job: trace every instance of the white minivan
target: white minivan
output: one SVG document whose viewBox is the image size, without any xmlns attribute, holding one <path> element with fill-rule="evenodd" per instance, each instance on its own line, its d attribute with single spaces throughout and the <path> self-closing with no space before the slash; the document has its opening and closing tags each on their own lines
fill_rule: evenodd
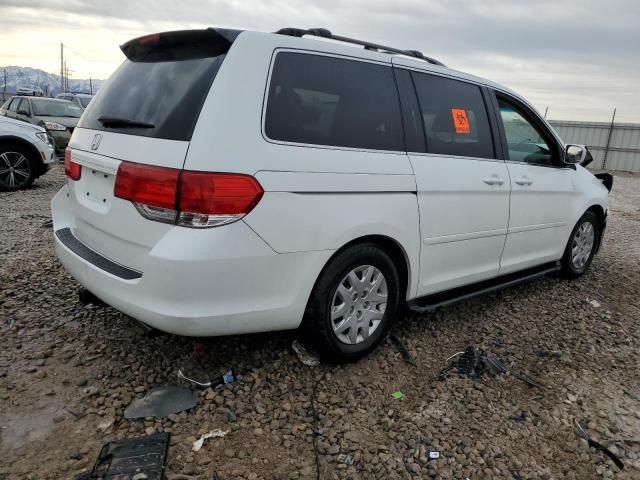
<svg viewBox="0 0 640 480">
<path fill-rule="evenodd" d="M 67 183 L 52 200 L 56 255 L 77 281 L 101 300 L 136 319 L 163 331 L 190 336 L 224 335 L 300 328 L 325 358 L 334 361 L 356 360 L 378 344 L 403 305 L 422 311 L 559 270 L 571 278 L 584 273 L 600 245 L 606 223 L 608 188 L 580 164 L 589 158 L 587 149 L 565 144 L 524 98 L 497 84 L 450 69 L 417 51 L 397 49 L 334 35 L 323 29 L 302 30 L 289 28 L 274 33 L 213 29 L 159 33 L 132 40 L 120 47 L 127 58 L 86 108 L 65 154 Z"/>
</svg>

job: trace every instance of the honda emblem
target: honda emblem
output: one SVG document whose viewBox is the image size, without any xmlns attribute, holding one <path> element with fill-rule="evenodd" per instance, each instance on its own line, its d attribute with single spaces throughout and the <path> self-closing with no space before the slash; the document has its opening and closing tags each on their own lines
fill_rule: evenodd
<svg viewBox="0 0 640 480">
<path fill-rule="evenodd" d="M 91 146 L 91 150 L 97 150 L 99 146 L 102 139 L 102 134 L 96 134 L 93 139 Z"/>
</svg>

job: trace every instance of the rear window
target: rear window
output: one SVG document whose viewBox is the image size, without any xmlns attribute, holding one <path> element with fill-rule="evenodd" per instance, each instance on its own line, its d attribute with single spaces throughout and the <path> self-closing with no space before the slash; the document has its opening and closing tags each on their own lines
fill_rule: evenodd
<svg viewBox="0 0 640 480">
<path fill-rule="evenodd" d="M 369 63 L 309 54 L 281 52 L 276 57 L 270 84 L 265 121 L 265 133 L 270 139 L 299 143 L 382 150 L 403 151 L 404 147 L 399 102 L 391 67 Z"/>
<path fill-rule="evenodd" d="M 414 71 L 413 76 L 420 105 L 427 142 L 427 149 L 430 153 L 481 158 L 495 158 L 490 126 L 483 98 L 479 87 L 468 83 L 433 75 L 416 73 Z"/>
<path fill-rule="evenodd" d="M 121 47 L 128 58 L 115 72 L 88 105 L 77 127 L 157 138 L 186 141 L 190 140 L 203 103 L 230 46 L 231 42 L 212 29 L 195 31 L 173 32 L 151 35 L 130 41 Z"/>
</svg>

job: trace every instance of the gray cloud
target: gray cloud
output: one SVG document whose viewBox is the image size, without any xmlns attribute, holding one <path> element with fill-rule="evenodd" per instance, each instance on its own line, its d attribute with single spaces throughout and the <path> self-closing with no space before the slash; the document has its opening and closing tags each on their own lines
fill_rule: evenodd
<svg viewBox="0 0 640 480">
<path fill-rule="evenodd" d="M 116 31 L 123 41 L 144 32 L 209 25 L 264 30 L 270 31 L 285 26 L 323 26 L 335 32 L 401 47 L 419 49 L 453 67 L 499 81 L 529 97 L 541 110 L 549 105 L 551 118 L 606 119 L 614 106 L 619 106 L 619 119 L 640 122 L 640 3 L 636 0 L 613 0 L 606 2 L 591 0 L 540 0 L 535 2 L 508 0 L 366 0 L 343 1 L 328 0 L 314 4 L 303 0 L 237 1 L 232 0 L 210 1 L 184 0 L 180 2 L 157 0 L 94 2 L 87 0 L 0 0 L 3 12 L 9 12 L 0 19 L 0 28 L 5 34 L 48 25 L 54 20 L 60 29 L 94 26 Z"/>
</svg>

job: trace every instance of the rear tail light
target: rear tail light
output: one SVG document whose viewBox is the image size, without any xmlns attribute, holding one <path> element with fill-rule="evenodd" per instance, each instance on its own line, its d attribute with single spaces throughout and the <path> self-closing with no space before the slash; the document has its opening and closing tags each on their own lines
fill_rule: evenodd
<svg viewBox="0 0 640 480">
<path fill-rule="evenodd" d="M 202 228 L 223 225 L 239 220 L 251 211 L 262 197 L 263 190 L 255 178 L 247 175 L 222 173 L 197 172 L 123 162 L 118 169 L 114 191 L 116 197 L 132 201 L 139 212 L 147 219 L 189 227 Z"/>
<path fill-rule="evenodd" d="M 65 149 L 64 157 L 65 175 L 70 179 L 76 181 L 81 178 L 81 165 L 71 160 L 71 155 L 72 151 L 69 147 Z"/>
</svg>

